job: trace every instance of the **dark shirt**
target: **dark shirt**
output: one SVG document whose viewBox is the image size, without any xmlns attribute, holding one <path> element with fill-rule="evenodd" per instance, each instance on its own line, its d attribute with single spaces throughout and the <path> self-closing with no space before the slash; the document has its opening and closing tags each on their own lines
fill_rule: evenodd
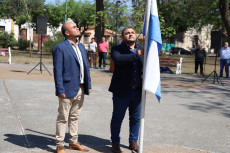
<svg viewBox="0 0 230 153">
<path fill-rule="evenodd" d="M 132 50 L 131 49 L 126 43 L 123 42 L 111 48 L 111 57 L 114 62 L 114 70 L 109 89 L 109 91 L 121 96 L 124 96 L 133 86 L 138 87 L 140 87 L 136 89 L 141 89 L 142 83 L 142 79 L 141 74 L 142 76 L 143 60 L 144 56 L 138 57 L 136 53 L 138 49 L 143 49 L 140 45 L 136 43 L 134 48 L 136 49 Z"/>
<path fill-rule="evenodd" d="M 131 82 L 130 86 L 133 87 L 140 87 L 141 85 L 141 74 L 139 66 L 138 59 L 136 60 L 134 60 L 133 65 L 132 73 Z M 138 51 L 137 47 L 138 47 L 135 43 L 134 49 L 130 48 L 125 42 L 122 42 L 124 46 L 125 44 L 130 50 L 133 54 L 137 54 L 137 49 Z"/>
<path fill-rule="evenodd" d="M 137 60 L 136 59 L 133 63 L 133 68 L 132 72 L 131 85 L 132 86 L 138 87 L 141 86 L 141 81 L 140 83 L 141 79 L 140 77 L 141 75 L 139 71 Z M 134 49 L 129 48 L 131 49 L 129 50 L 135 54 L 137 54 L 137 50 L 136 45 Z"/>
<path fill-rule="evenodd" d="M 206 55 L 206 53 L 204 49 L 199 50 L 201 49 L 196 49 L 195 52 L 195 61 L 204 61 L 204 59 Z"/>
</svg>

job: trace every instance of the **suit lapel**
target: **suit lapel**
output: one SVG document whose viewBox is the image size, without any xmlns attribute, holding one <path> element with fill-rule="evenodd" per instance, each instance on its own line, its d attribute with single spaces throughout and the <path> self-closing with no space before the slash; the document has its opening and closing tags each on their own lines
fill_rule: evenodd
<svg viewBox="0 0 230 153">
<path fill-rule="evenodd" d="M 68 49 L 67 50 L 71 52 L 71 53 L 74 57 L 77 62 L 79 63 L 79 61 L 75 52 L 73 48 L 71 43 L 70 43 L 67 39 L 65 43 L 66 44 Z"/>
<path fill-rule="evenodd" d="M 85 59 L 87 59 L 85 56 L 85 50 L 82 46 L 82 44 L 81 46 L 79 42 L 78 45 L 80 51 L 82 55 L 82 59 L 85 66 L 87 63 L 85 63 L 89 60 L 86 61 Z"/>
</svg>

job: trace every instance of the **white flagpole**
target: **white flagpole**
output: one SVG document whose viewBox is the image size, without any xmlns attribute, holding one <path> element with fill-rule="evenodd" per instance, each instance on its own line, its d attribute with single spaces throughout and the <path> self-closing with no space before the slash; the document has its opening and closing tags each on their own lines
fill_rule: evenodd
<svg viewBox="0 0 230 153">
<path fill-rule="evenodd" d="M 144 84 L 145 72 L 146 66 L 147 52 L 148 48 L 148 44 L 149 36 L 148 38 L 149 32 L 149 26 L 150 12 L 151 0 L 147 0 L 146 4 L 145 25 L 145 38 L 144 55 L 144 60 L 143 64 L 144 62 L 143 69 L 143 82 Z M 143 85 L 142 87 L 142 92 L 141 109 L 141 119 L 140 128 L 139 145 L 139 151 L 137 152 L 142 153 L 143 151 L 143 145 L 144 131 L 144 127 L 145 111 L 146 96 L 146 92 L 143 88 Z"/>
</svg>

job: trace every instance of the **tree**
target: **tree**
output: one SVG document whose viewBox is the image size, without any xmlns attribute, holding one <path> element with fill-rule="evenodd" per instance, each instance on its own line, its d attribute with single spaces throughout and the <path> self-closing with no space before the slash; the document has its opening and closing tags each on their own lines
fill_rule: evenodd
<svg viewBox="0 0 230 153">
<path fill-rule="evenodd" d="M 105 27 L 104 20 L 104 0 L 96 0 L 96 21 L 95 34 L 95 38 L 97 43 L 99 43 L 102 39 L 103 34 L 104 36 L 104 25 Z"/>
<path fill-rule="evenodd" d="M 219 0 L 219 6 L 221 17 L 223 21 L 225 28 L 225 30 L 227 31 L 229 42 L 230 40 L 230 19 L 229 12 L 230 14 L 229 7 L 230 7 L 229 2 L 228 0 Z"/>
<path fill-rule="evenodd" d="M 75 2 L 74 0 L 70 0 L 69 3 L 68 13 L 68 17 L 72 19 L 74 21 L 81 32 L 81 36 L 82 35 L 88 30 L 88 28 L 94 24 L 95 16 L 95 5 L 90 3 L 91 2 L 85 1 L 83 4 L 81 1 Z M 64 7 L 64 5 L 61 6 Z M 81 38 L 82 37 L 78 38 L 81 39 Z"/>
<path fill-rule="evenodd" d="M 36 18 L 39 14 L 40 16 L 44 14 L 44 4 L 45 0 L 4 0 L 3 3 L 5 5 L 1 5 L 1 8 L 3 8 L 1 11 L 1 18 L 10 18 L 17 22 L 15 23 L 18 24 L 20 28 L 20 26 L 28 21 L 31 21 L 32 23 L 36 23 Z"/>
<path fill-rule="evenodd" d="M 126 27 L 128 24 L 128 20 L 129 20 L 127 12 L 128 12 L 127 8 L 128 6 L 123 2 L 119 0 L 117 0 L 113 2 L 106 1 L 105 4 L 105 12 L 104 10 L 105 18 L 105 28 L 107 28 L 111 30 L 115 31 L 115 35 L 114 36 L 115 40 L 115 44 L 117 44 L 117 33 L 121 32 L 121 28 L 124 27 Z"/>
<path fill-rule="evenodd" d="M 131 16 L 131 20 L 130 22 L 132 27 L 135 29 L 136 33 L 140 33 L 138 34 L 142 33 L 142 32 L 144 17 L 145 14 L 142 12 L 145 12 L 145 8 L 146 0 L 132 0 L 132 8 L 131 12 L 132 12 Z"/>
<path fill-rule="evenodd" d="M 25 24 L 27 22 L 29 26 L 29 28 L 31 28 L 36 24 L 32 24 L 32 23 L 36 23 L 36 19 L 39 14 L 40 16 L 44 14 L 44 4 L 45 0 L 4 0 L 3 4 L 7 7 L 3 7 L 3 11 L 7 11 L 0 13 L 6 18 L 10 18 L 14 20 L 19 27 L 19 38 L 20 40 L 22 36 L 21 35 L 21 25 Z M 31 49 L 31 37 L 29 34 L 30 40 L 30 53 L 32 52 Z"/>
<path fill-rule="evenodd" d="M 132 26 L 136 31 L 137 33 L 141 34 L 142 32 L 144 18 L 144 14 L 145 10 L 146 0 L 133 0 L 133 7 L 131 16 L 131 20 L 130 22 Z M 164 16 L 165 14 L 161 12 L 160 13 L 160 8 L 159 10 L 159 17 L 161 29 L 161 33 L 164 39 L 165 38 L 169 38 L 173 37 L 176 33 L 176 28 L 171 25 L 169 25 L 166 19 L 168 19 L 169 18 Z M 163 3 L 160 4 L 163 5 Z M 161 6 L 162 7 L 164 8 L 165 7 Z M 159 4 L 158 5 L 159 7 Z"/>
<path fill-rule="evenodd" d="M 48 25 L 51 29 L 53 34 L 55 34 L 55 33 L 57 29 L 63 21 L 64 17 L 63 19 L 65 13 L 64 11 L 65 9 L 60 5 L 56 5 L 48 4 L 47 6 L 46 4 L 45 11 L 47 13 L 45 13 L 48 19 Z"/>
</svg>

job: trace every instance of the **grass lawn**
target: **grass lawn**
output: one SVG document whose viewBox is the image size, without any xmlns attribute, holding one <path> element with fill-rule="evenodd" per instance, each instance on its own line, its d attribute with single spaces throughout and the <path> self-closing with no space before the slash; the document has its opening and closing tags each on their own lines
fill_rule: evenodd
<svg viewBox="0 0 230 153">
<path fill-rule="evenodd" d="M 164 57 L 174 58 L 178 58 L 182 57 L 183 58 L 182 65 L 182 74 L 184 74 L 193 75 L 195 71 L 195 59 L 194 55 L 161 55 Z M 215 57 L 208 56 L 207 58 L 206 56 L 206 64 L 204 64 L 204 71 L 205 75 L 207 75 L 211 73 L 214 69 L 215 65 Z M 216 66 L 216 70 L 219 75 L 220 68 L 219 61 L 220 61 L 219 57 L 217 57 Z M 176 67 L 171 69 L 173 70 L 171 71 L 175 72 L 176 71 Z M 198 67 L 198 74 L 200 73 L 200 69 Z"/>
<path fill-rule="evenodd" d="M 30 56 L 29 52 L 13 50 L 12 53 L 12 63 L 19 64 L 23 64 L 36 65 L 40 60 L 40 55 L 39 53 L 35 53 Z M 186 74 L 190 75 L 194 74 L 194 66 L 195 68 L 194 59 L 194 55 L 161 55 L 161 57 L 178 58 L 182 57 L 183 58 L 182 67 L 182 74 Z M 206 63 L 204 66 L 204 71 L 205 75 L 209 75 L 214 69 L 215 63 L 215 57 L 209 57 L 205 58 L 207 59 Z M 42 62 L 46 65 L 51 65 L 53 64 L 52 59 L 52 55 L 50 54 L 45 54 L 47 55 L 43 55 Z M 8 57 L 4 57 L 0 56 L 0 63 L 5 63 L 8 61 Z M 219 62 L 219 56 L 217 59 L 216 66 L 216 70 L 219 75 L 219 67 L 220 69 Z M 110 68 L 110 64 L 109 57 L 107 57 L 107 64 L 106 68 L 108 69 Z M 174 72 L 176 71 L 176 67 L 174 67 L 170 69 Z M 199 68 L 198 70 L 198 74 L 200 72 Z M 225 72 L 224 75 L 225 77 Z"/>
</svg>

